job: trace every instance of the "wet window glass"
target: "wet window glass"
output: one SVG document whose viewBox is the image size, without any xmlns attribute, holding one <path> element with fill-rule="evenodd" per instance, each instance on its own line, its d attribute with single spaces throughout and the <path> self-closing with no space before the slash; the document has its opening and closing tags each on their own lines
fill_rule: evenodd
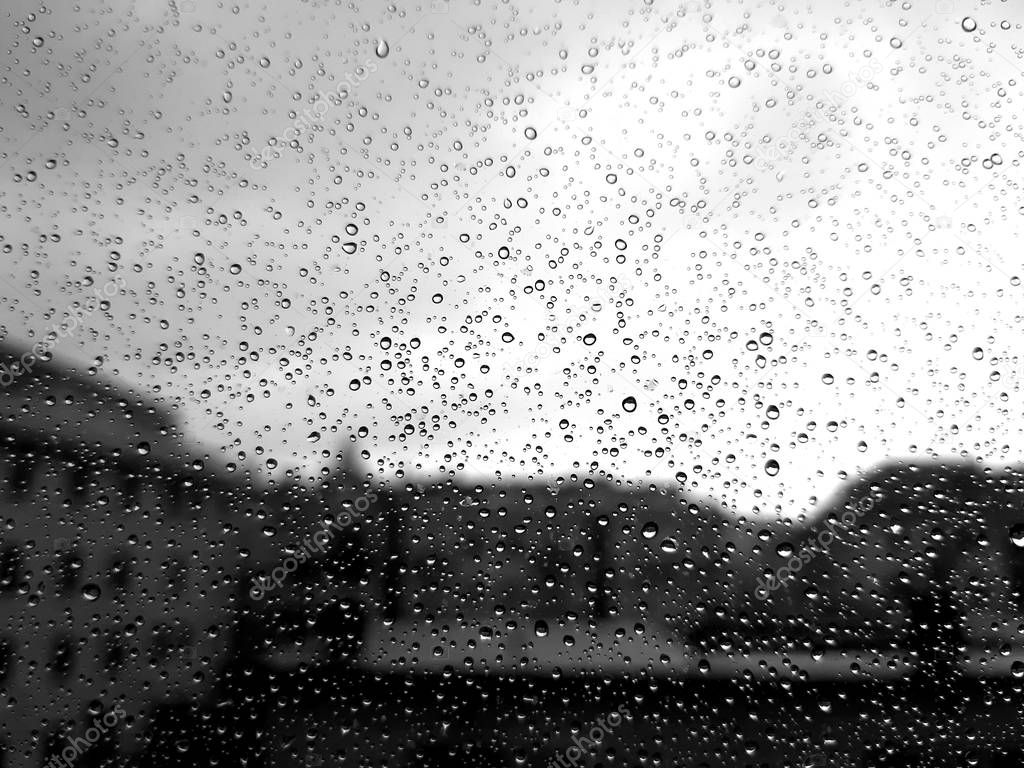
<svg viewBox="0 0 1024 768">
<path fill-rule="evenodd" d="M 0 162 L 0 766 L 305 766 L 1003 768 L 1024 765 L 1024 457 L 1020 167 L 1023 9 L 1009 2 L 700 0 L 418 0 L 414 2 L 157 0 L 68 3 L 10 0 L 0 11 Z"/>
</svg>

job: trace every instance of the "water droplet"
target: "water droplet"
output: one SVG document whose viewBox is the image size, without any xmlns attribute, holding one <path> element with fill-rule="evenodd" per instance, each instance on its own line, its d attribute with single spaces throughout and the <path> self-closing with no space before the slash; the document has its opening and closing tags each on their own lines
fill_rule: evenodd
<svg viewBox="0 0 1024 768">
<path fill-rule="evenodd" d="M 259 59 L 258 63 L 260 67 L 265 69 L 270 66 L 270 58 L 264 56 Z"/>
<path fill-rule="evenodd" d="M 622 400 L 622 408 L 625 412 L 630 413 L 636 411 L 637 407 L 637 401 L 633 396 L 629 396 Z"/>
<path fill-rule="evenodd" d="M 963 18 L 961 22 L 962 29 L 966 32 L 971 32 L 975 31 L 977 27 L 977 23 L 973 18 L 968 16 Z"/>
<path fill-rule="evenodd" d="M 524 132 L 527 139 L 532 140 L 536 139 L 537 135 L 536 129 L 532 127 L 527 127 Z"/>
<path fill-rule="evenodd" d="M 387 42 L 383 39 L 379 39 L 376 44 L 375 53 L 377 57 L 383 59 L 387 57 L 389 53 L 389 46 Z"/>
<path fill-rule="evenodd" d="M 657 536 L 659 530 L 658 525 L 654 522 L 648 522 L 641 528 L 641 535 L 646 539 L 652 539 Z"/>
<path fill-rule="evenodd" d="M 1010 532 L 1011 540 L 1014 545 L 1021 548 L 1024 548 L 1024 524 L 1018 524 L 1013 527 Z"/>
<path fill-rule="evenodd" d="M 99 586 L 91 582 L 84 585 L 81 590 L 83 598 L 89 601 L 96 601 L 101 595 L 101 590 Z"/>
<path fill-rule="evenodd" d="M 775 476 L 779 474 L 780 468 L 778 461 L 771 459 L 766 462 L 764 466 L 766 474 L 770 476 Z"/>
<path fill-rule="evenodd" d="M 792 556 L 795 550 L 794 546 L 789 542 L 780 542 L 776 548 L 776 554 L 781 557 L 788 558 Z"/>
<path fill-rule="evenodd" d="M 548 635 L 549 629 L 546 621 L 542 620 L 539 620 L 535 622 L 534 632 L 537 637 L 545 637 Z"/>
</svg>

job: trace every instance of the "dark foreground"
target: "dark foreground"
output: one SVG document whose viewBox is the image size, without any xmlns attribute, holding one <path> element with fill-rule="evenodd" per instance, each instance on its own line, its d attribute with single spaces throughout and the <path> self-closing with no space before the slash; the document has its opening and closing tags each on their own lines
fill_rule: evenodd
<svg viewBox="0 0 1024 768">
<path fill-rule="evenodd" d="M 776 669 L 777 679 L 645 679 L 625 677 L 543 678 L 500 678 L 451 674 L 405 675 L 372 674 L 342 669 L 278 675 L 256 664 L 233 669 L 213 704 L 197 712 L 167 711 L 140 765 L 297 766 L 684 766 L 716 768 L 720 766 L 861 766 L 1014 768 L 1024 764 L 1024 695 L 1019 679 L 947 679 L 933 684 L 911 679 L 850 683 L 802 682 Z"/>
</svg>

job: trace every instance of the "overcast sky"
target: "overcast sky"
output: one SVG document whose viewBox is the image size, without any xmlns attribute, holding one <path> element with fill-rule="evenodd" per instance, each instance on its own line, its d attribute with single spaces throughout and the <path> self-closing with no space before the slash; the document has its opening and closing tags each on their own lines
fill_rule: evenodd
<svg viewBox="0 0 1024 768">
<path fill-rule="evenodd" d="M 10 1 L 3 8 L 0 145 L 5 166 L 2 295 L 7 340 L 29 345 L 116 275 L 126 288 L 54 348 L 55 358 L 152 389 L 177 408 L 190 436 L 224 459 L 316 471 L 349 433 L 360 433 L 370 472 L 486 479 L 597 473 L 681 482 L 741 510 L 798 515 L 850 473 L 891 455 L 965 453 L 998 464 L 1017 462 L 1021 447 L 1020 125 L 1020 9 L 995 3 L 965 17 L 963 3 L 501 3 L 400 4 L 307 2 L 243 5 L 150 2 L 71 6 Z"/>
</svg>

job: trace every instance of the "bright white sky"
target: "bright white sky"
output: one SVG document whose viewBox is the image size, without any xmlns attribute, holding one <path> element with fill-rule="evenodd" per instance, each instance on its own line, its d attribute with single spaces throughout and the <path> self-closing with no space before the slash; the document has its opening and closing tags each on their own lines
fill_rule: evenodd
<svg viewBox="0 0 1024 768">
<path fill-rule="evenodd" d="M 1008 4 L 923 3 L 616 3 L 258 4 L 241 6 L 154 1 L 36 12 L 37 2 L 12 2 L 3 8 L 0 145 L 5 165 L 3 303 L 7 338 L 30 343 L 116 273 L 128 287 L 54 350 L 57 359 L 86 366 L 100 356 L 106 374 L 153 389 L 178 406 L 189 434 L 226 460 L 317 470 L 345 436 L 361 429 L 373 472 L 489 479 L 597 471 L 625 478 L 675 479 L 741 510 L 797 515 L 849 473 L 892 455 L 963 452 L 1000 464 L 1017 462 L 1021 443 L 1020 266 L 1021 10 Z M 318 93 L 341 87 L 347 94 L 310 122 Z M 288 131 L 262 168 L 249 160 Z"/>
</svg>

